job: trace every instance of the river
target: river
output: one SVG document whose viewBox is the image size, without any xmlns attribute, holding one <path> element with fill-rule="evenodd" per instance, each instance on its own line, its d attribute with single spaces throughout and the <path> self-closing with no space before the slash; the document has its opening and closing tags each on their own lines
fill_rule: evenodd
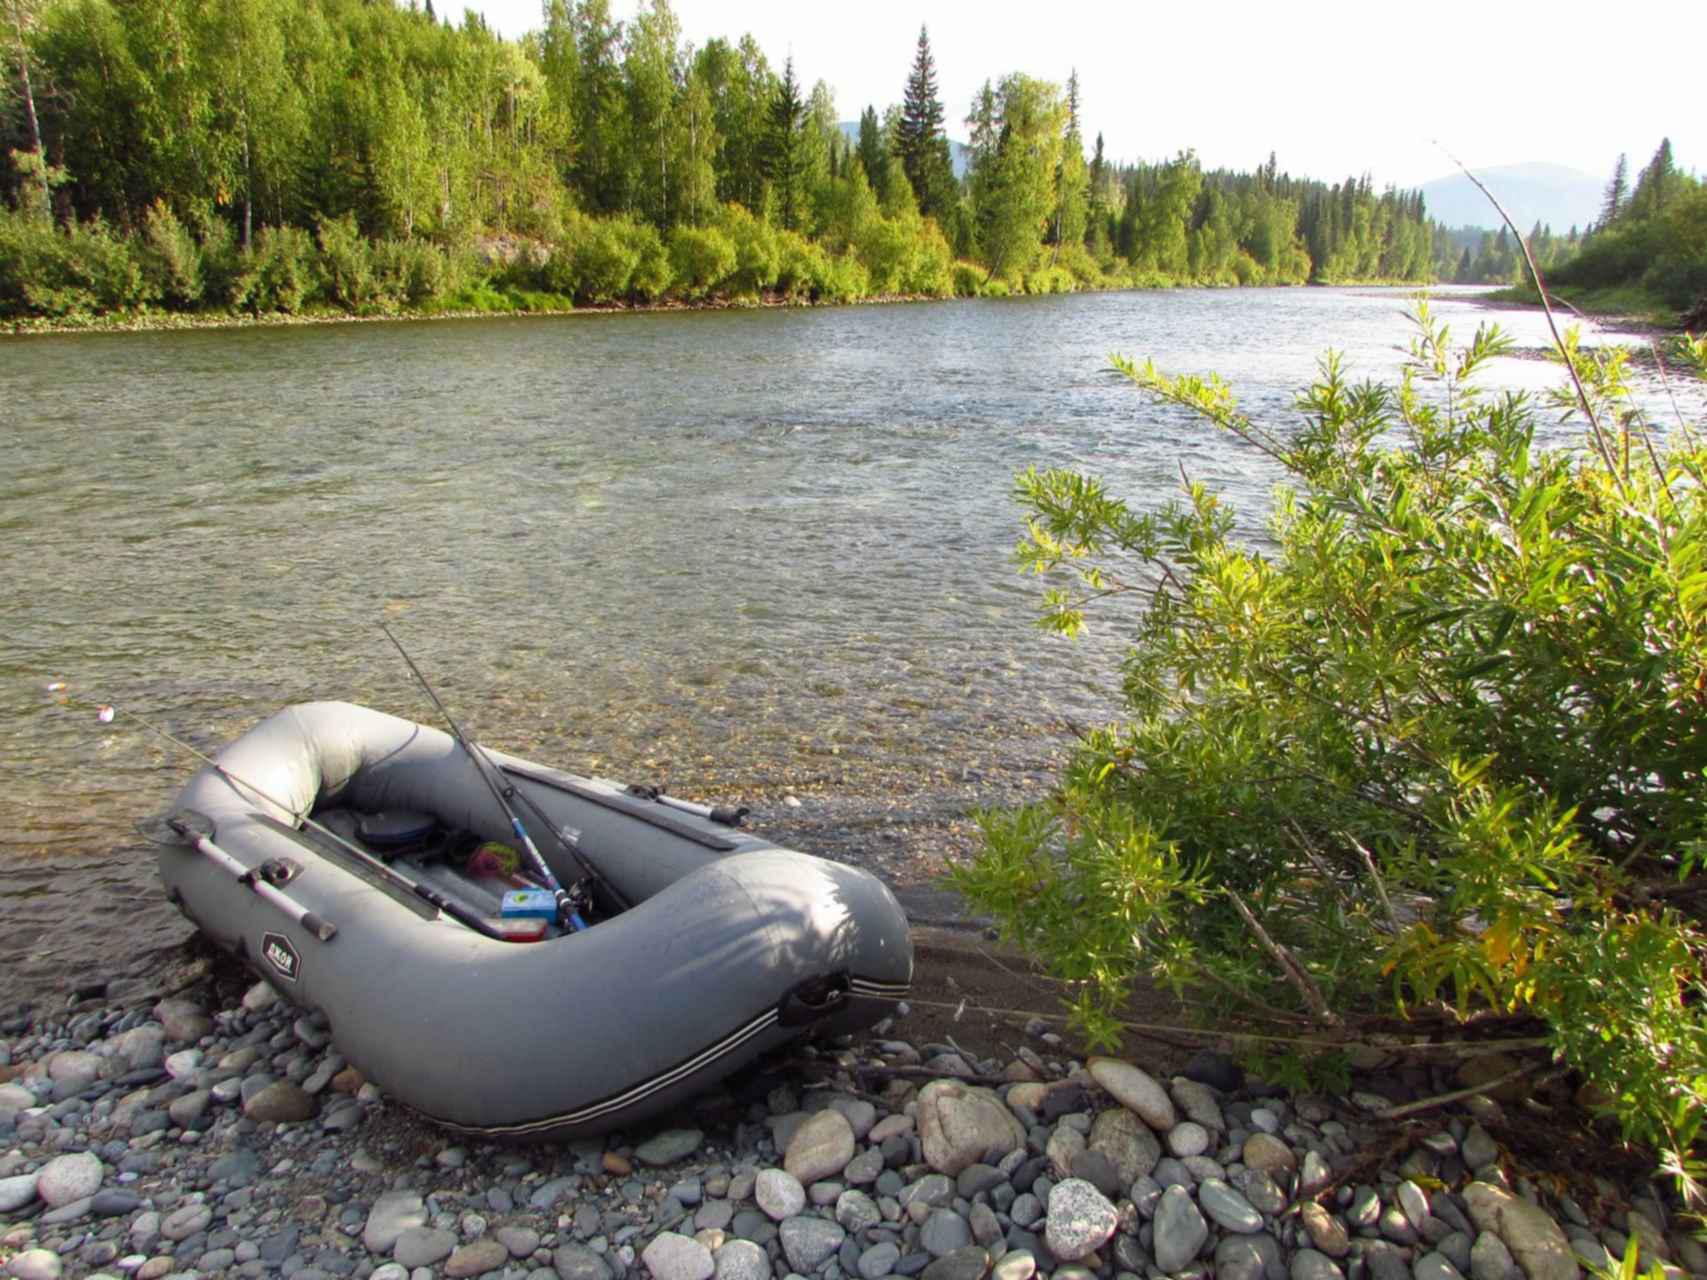
<svg viewBox="0 0 1707 1280">
<path fill-rule="evenodd" d="M 867 866 L 904 889 L 920 889 L 973 846 L 972 809 L 1041 794 L 1061 749 L 1064 723 L 1106 713 L 1121 626 L 1108 614 L 1078 644 L 1045 637 L 1031 625 L 1040 592 L 1008 560 L 1021 525 L 1011 482 L 1024 467 L 1083 466 L 1146 506 L 1177 493 L 1180 470 L 1220 487 L 1257 530 L 1274 476 L 1246 451 L 1108 374 L 1110 352 L 1151 358 L 1170 371 L 1220 371 L 1255 417 L 1284 424 L 1322 349 L 1339 348 L 1358 375 L 1393 375 L 1409 332 L 1398 290 L 1300 289 L 1118 293 L 1004 301 L 0 338 L 0 422 L 7 445 L 0 504 L 7 570 L 0 655 L 0 999 L 19 999 L 106 977 L 144 978 L 189 932 L 162 897 L 143 830 L 197 764 L 148 726 L 209 752 L 287 702 L 343 697 L 430 722 L 433 710 L 375 624 L 387 620 L 469 732 L 496 746 L 579 771 L 664 785 L 680 795 L 750 804 L 763 834 Z M 1488 318 L 1541 346 L 1539 315 L 1485 310 L 1449 289 L 1434 304 L 1464 336 Z M 1539 361 L 1502 360 L 1492 381 L 1532 390 L 1557 376 Z M 117 704 L 112 724 L 96 722 L 97 703 Z"/>
</svg>

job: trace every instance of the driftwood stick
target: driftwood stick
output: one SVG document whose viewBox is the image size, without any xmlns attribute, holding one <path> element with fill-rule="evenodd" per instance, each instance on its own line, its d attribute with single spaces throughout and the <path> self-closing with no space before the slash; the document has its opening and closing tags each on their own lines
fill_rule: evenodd
<svg viewBox="0 0 1707 1280">
<path fill-rule="evenodd" d="M 1277 963 L 1288 980 L 1298 991 L 1317 1018 L 1323 1024 L 1336 1027 L 1342 1025 L 1340 1018 L 1329 1009 L 1319 987 L 1289 951 L 1271 938 L 1237 892 L 1230 889 L 1226 891 L 1235 908 L 1263 947 Z"/>
<path fill-rule="evenodd" d="M 1474 1096 L 1490 1093 L 1495 1089 L 1533 1073 L 1542 1064 L 1538 1062 L 1526 1065 L 1487 1082 L 1393 1107 L 1375 1114 L 1375 1119 L 1394 1120 L 1456 1102 Z"/>
</svg>

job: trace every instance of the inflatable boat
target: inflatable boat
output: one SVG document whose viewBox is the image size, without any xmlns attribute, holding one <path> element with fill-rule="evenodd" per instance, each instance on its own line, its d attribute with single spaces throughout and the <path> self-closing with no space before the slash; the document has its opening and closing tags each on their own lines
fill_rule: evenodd
<svg viewBox="0 0 1707 1280">
<path fill-rule="evenodd" d="M 909 990 L 913 955 L 905 916 L 888 888 L 866 871 L 776 846 L 740 828 L 740 815 L 561 771 L 481 748 L 492 774 L 455 738 L 436 729 L 347 703 L 316 702 L 283 709 L 229 746 L 182 789 L 170 819 L 179 840 L 162 848 L 158 866 L 170 899 L 217 944 L 239 955 L 295 1004 L 325 1013 L 337 1050 L 393 1098 L 451 1130 L 517 1140 L 550 1140 L 620 1128 L 681 1103 L 761 1055 L 807 1033 L 842 1034 L 875 1023 Z M 507 808 L 518 815 L 573 907 L 563 911 L 514 851 L 515 830 Z"/>
</svg>

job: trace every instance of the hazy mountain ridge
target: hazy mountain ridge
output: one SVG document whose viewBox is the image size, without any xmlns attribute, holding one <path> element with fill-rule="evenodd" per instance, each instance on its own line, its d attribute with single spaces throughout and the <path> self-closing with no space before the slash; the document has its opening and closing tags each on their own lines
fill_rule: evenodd
<svg viewBox="0 0 1707 1280">
<path fill-rule="evenodd" d="M 1561 235 L 1574 226 L 1582 231 L 1598 216 L 1607 179 L 1560 165 L 1542 162 L 1531 162 L 1473 170 L 1526 234 L 1538 221 Z M 1480 190 L 1461 172 L 1421 184 L 1428 216 L 1447 227 L 1472 226 L 1493 230 L 1502 225 L 1498 214 Z"/>
</svg>

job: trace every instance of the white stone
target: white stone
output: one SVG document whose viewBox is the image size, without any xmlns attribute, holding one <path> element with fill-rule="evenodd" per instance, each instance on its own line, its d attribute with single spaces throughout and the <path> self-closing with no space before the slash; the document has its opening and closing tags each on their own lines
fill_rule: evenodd
<svg viewBox="0 0 1707 1280">
<path fill-rule="evenodd" d="M 702 1244 L 689 1237 L 673 1232 L 663 1232 L 653 1239 L 641 1255 L 641 1260 L 655 1280 L 710 1280 L 716 1269 L 711 1251 Z"/>
<path fill-rule="evenodd" d="M 767 1168 L 759 1172 L 755 1181 L 753 1194 L 760 1208 L 773 1220 L 779 1222 L 800 1214 L 806 1205 L 806 1193 L 799 1180 L 783 1169 Z"/>
</svg>

